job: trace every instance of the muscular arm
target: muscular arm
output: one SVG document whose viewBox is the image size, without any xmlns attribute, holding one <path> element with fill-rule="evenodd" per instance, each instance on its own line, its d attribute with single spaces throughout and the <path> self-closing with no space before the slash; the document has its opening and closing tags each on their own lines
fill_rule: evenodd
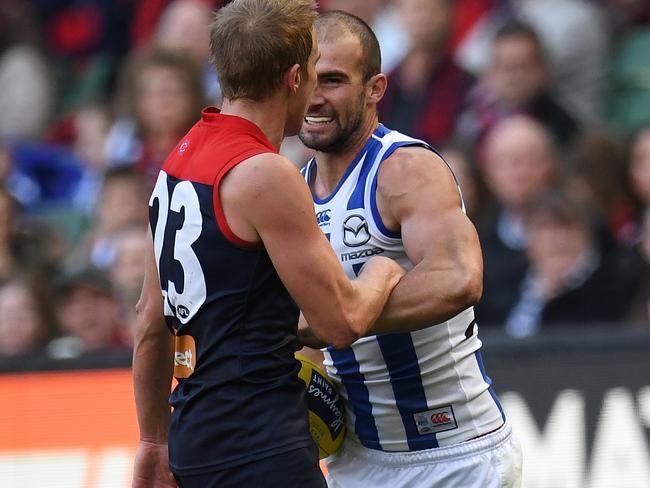
<svg viewBox="0 0 650 488">
<path fill-rule="evenodd" d="M 133 378 L 138 422 L 140 430 L 140 443 L 134 467 L 133 487 L 167 486 L 172 487 L 176 485 L 169 471 L 167 455 L 167 439 L 171 412 L 168 402 L 173 371 L 173 356 L 174 340 L 164 321 L 162 299 L 153 249 L 151 244 L 147 251 L 144 283 L 141 296 L 137 306 L 137 314 L 133 358 Z M 153 242 L 149 231 L 149 243 Z"/>
<path fill-rule="evenodd" d="M 402 279 L 391 295 L 380 317 L 369 333 L 397 332 L 415 330 L 445 321 L 478 301 L 482 292 L 482 257 L 477 233 L 472 223 L 462 211 L 456 183 L 449 169 L 438 156 L 422 148 L 404 148 L 398 150 L 382 164 L 378 177 L 377 204 L 385 223 L 389 228 L 400 229 L 406 253 L 414 266 Z"/>
<path fill-rule="evenodd" d="M 252 158 L 234 168 L 225 178 L 221 185 L 220 193 L 227 219 L 239 226 L 241 232 L 249 232 L 242 223 L 249 225 L 263 243 L 281 279 L 307 319 L 316 336 L 335 347 L 346 347 L 363 334 L 379 315 L 392 289 L 403 274 L 402 268 L 384 258 L 370 260 L 357 280 L 351 281 L 347 278 L 329 243 L 316 224 L 311 196 L 308 188 L 297 169 L 290 161 L 279 155 L 264 154 Z"/>
<path fill-rule="evenodd" d="M 168 402 L 173 371 L 173 344 L 174 338 L 167 327 L 164 319 L 162 298 L 152 245 L 147 251 L 145 275 L 142 293 L 138 303 L 133 356 L 133 376 L 138 420 L 142 439 L 157 442 L 166 442 L 170 416 L 170 408 Z M 148 240 L 151 244 L 151 235 Z"/>
</svg>

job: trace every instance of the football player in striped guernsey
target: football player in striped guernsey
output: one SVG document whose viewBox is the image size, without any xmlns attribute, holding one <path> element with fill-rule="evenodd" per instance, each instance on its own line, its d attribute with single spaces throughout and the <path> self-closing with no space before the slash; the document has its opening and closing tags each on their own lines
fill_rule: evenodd
<svg viewBox="0 0 650 488">
<path fill-rule="evenodd" d="M 317 67 L 318 84 L 299 135 L 304 144 L 318 152 L 301 171 L 311 189 L 320 228 L 325 233 L 349 277 L 354 277 L 370 257 L 379 255 L 392 258 L 408 269 L 369 334 L 346 348 L 323 347 L 324 364 L 345 401 L 348 434 L 341 450 L 327 459 L 329 487 L 381 487 L 464 488 L 519 487 L 521 475 L 521 452 L 482 363 L 477 327 L 473 307 L 482 294 L 482 257 L 476 230 L 465 214 L 462 196 L 451 170 L 432 146 L 379 124 L 376 106 L 387 86 L 386 76 L 380 73 L 380 53 L 376 37 L 363 21 L 344 12 L 334 11 L 323 14 L 316 23 L 321 54 Z M 301 335 L 304 344 L 319 347 L 318 333 L 302 320 Z"/>
</svg>

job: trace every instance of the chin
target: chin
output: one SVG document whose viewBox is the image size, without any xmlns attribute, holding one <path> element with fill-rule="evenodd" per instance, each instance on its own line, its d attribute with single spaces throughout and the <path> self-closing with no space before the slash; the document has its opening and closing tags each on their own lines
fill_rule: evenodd
<svg viewBox="0 0 650 488">
<path fill-rule="evenodd" d="M 307 148 L 315 150 L 320 151 L 323 146 L 322 142 L 318 138 L 310 137 L 310 135 L 304 131 L 301 131 L 300 136 L 301 141 Z"/>
</svg>

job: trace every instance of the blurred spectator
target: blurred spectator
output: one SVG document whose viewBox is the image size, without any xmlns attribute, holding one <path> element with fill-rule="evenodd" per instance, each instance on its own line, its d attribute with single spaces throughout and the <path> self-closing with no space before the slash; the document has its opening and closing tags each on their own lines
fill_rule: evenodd
<svg viewBox="0 0 650 488">
<path fill-rule="evenodd" d="M 435 145 L 443 143 L 452 135 L 458 114 L 471 82 L 471 77 L 457 66 L 451 57 L 449 45 L 450 28 L 452 20 L 452 6 L 450 0 L 396 0 L 397 11 L 404 27 L 411 37 L 411 46 L 403 60 L 390 75 L 387 90 L 379 106 L 380 120 L 390 127 L 413 135 Z"/>
<path fill-rule="evenodd" d="M 458 44 L 455 51 L 454 56 L 459 65 L 475 76 L 480 76 L 485 70 L 489 61 L 493 40 L 499 28 L 513 17 L 514 13 L 510 0 L 480 0 L 476 2 L 472 0 L 463 0 L 467 8 L 475 9 L 474 21 L 461 37 L 456 36 Z"/>
<path fill-rule="evenodd" d="M 147 248 L 147 234 L 146 227 L 142 225 L 133 225 L 120 232 L 116 238 L 116 253 L 114 262 L 110 268 L 110 276 L 120 303 L 123 322 L 130 330 L 135 324 L 135 307 L 140 295 L 143 282 L 145 263 L 145 252 Z"/>
<path fill-rule="evenodd" d="M 606 256 L 599 251 L 588 215 L 582 208 L 561 194 L 553 194 L 546 197 L 531 209 L 527 223 L 530 238 L 527 251 L 530 267 L 519 291 L 519 295 L 508 315 L 505 325 L 507 333 L 514 337 L 526 337 L 550 326 L 602 324 L 619 321 L 625 317 L 638 280 L 636 268 L 628 255 L 611 253 Z"/>
<path fill-rule="evenodd" d="M 131 36 L 133 47 L 139 49 L 150 44 L 151 40 L 155 35 L 161 17 L 166 7 L 177 0 L 138 0 L 134 6 L 135 10 L 131 26 Z M 206 2 L 214 11 L 230 1 L 231 0 L 206 0 Z"/>
<path fill-rule="evenodd" d="M 64 251 L 61 243 L 51 229 L 39 223 L 29 220 L 21 213 L 19 205 L 15 198 L 6 190 L 0 186 L 0 282 L 8 279 L 19 272 L 25 273 L 32 272 L 51 273 L 61 259 Z"/>
<path fill-rule="evenodd" d="M 650 63 L 648 55 L 650 51 L 650 27 L 644 27 L 632 31 L 622 39 L 612 57 L 611 64 L 611 92 L 609 98 L 609 121 L 626 135 L 630 135 L 644 126 L 650 124 L 650 83 L 648 83 L 648 72 Z"/>
<path fill-rule="evenodd" d="M 618 38 L 627 33 L 635 27 L 650 23 L 650 3 L 646 0 L 599 0 L 605 4 L 608 19 L 613 29 L 614 35 Z"/>
<path fill-rule="evenodd" d="M 485 210 L 486 203 L 486 189 L 476 165 L 472 160 L 469 151 L 461 145 L 452 143 L 442 147 L 440 152 L 445 161 L 449 166 L 454 174 L 461 190 L 466 209 L 467 214 L 473 222 L 478 221 L 482 211 Z"/>
<path fill-rule="evenodd" d="M 607 79 L 610 36 L 606 18 L 602 8 L 587 0 L 511 0 L 518 15 L 533 26 L 538 33 L 546 50 L 551 68 L 553 94 L 571 114 L 583 123 L 593 123 L 603 119 L 605 111 L 604 105 Z"/>
<path fill-rule="evenodd" d="M 42 142 L 16 142 L 2 147 L 0 142 L 0 150 L 6 169 L 2 176 L 4 184 L 15 196 L 23 207 L 30 213 L 35 214 L 41 213 L 52 207 L 71 205 L 82 178 L 83 171 L 79 160 L 72 152 L 61 146 Z"/>
<path fill-rule="evenodd" d="M 16 356 L 43 352 L 44 347 L 55 334 L 57 327 L 50 296 L 50 290 L 42 279 L 36 280 L 35 277 L 15 276 L 4 283 L 0 288 L 0 357 Z"/>
<path fill-rule="evenodd" d="M 106 272 L 90 267 L 73 273 L 63 278 L 59 286 L 58 300 L 56 304 L 58 320 L 64 335 L 51 341 L 48 346 L 48 353 L 55 358 L 66 358 L 75 357 L 89 352 L 126 349 L 130 341 L 126 338 L 128 331 L 120 320 L 120 306 L 112 284 Z"/>
<path fill-rule="evenodd" d="M 88 105 L 79 109 L 49 131 L 47 142 L 18 142 L 6 146 L 10 158 L 7 184 L 24 206 L 31 211 L 38 213 L 53 207 L 73 207 L 88 213 L 93 211 L 107 162 L 103 151 L 103 147 L 108 131 L 109 120 L 107 110 L 100 105 Z"/>
<path fill-rule="evenodd" d="M 38 47 L 37 31 L 29 3 L 19 0 L 0 0 L 0 138 L 11 137 L 29 139 L 39 135 L 49 118 L 52 104 L 53 87 L 45 60 Z"/>
<path fill-rule="evenodd" d="M 642 207 L 650 208 L 650 126 L 640 129 L 633 139 L 631 145 L 628 170 L 630 183 L 635 196 Z"/>
<path fill-rule="evenodd" d="M 161 166 L 168 154 L 181 138 L 198 119 L 204 104 L 203 90 L 200 70 L 192 60 L 181 54 L 155 50 L 135 56 L 126 68 L 123 91 L 126 114 L 113 125 L 106 142 L 107 158 L 114 164 L 135 164 L 138 170 L 147 178 L 152 189 Z"/>
<path fill-rule="evenodd" d="M 142 225 L 146 218 L 147 206 L 147 197 L 142 177 L 133 167 L 123 166 L 110 169 L 106 174 L 94 220 L 87 234 L 83 240 L 70 256 L 68 267 L 72 269 L 76 269 L 90 265 L 100 268 L 107 268 L 113 264 L 116 258 L 118 237 L 120 233 L 134 225 Z"/>
<path fill-rule="evenodd" d="M 529 211 L 541 197 L 551 190 L 557 183 L 559 172 L 558 156 L 549 133 L 541 124 L 528 117 L 516 116 L 498 123 L 486 137 L 483 169 L 486 185 L 495 198 L 495 204 L 477 224 L 484 255 L 484 295 L 477 307 L 477 316 L 484 324 L 503 324 L 508 312 L 512 306 L 527 269 L 525 250 L 529 240 L 526 226 Z"/>
<path fill-rule="evenodd" d="M 493 11 L 499 8 L 503 0 L 456 0 L 452 2 L 454 11 L 453 18 L 453 26 L 451 36 L 451 44 L 454 52 L 461 48 L 462 45 L 468 37 L 475 35 L 475 30 L 483 32 L 481 24 L 490 16 Z"/>
<path fill-rule="evenodd" d="M 568 184 L 569 192 L 577 201 L 591 209 L 600 222 L 604 222 L 605 230 L 610 236 L 599 234 L 601 240 L 613 237 L 619 244 L 631 246 L 636 238 L 635 207 L 628 181 L 624 145 L 604 130 L 591 130 L 580 136 L 577 141 L 570 157 L 571 167 Z"/>
<path fill-rule="evenodd" d="M 103 149 L 109 131 L 109 115 L 106 109 L 100 105 L 87 105 L 76 111 L 73 121 L 74 137 L 72 144 L 73 151 L 78 157 L 83 169 L 82 178 L 76 193 L 74 202 L 77 207 L 90 214 L 94 211 L 104 178 L 104 174 L 108 168 L 108 162 Z"/>
<path fill-rule="evenodd" d="M 638 131 L 634 138 L 631 141 L 628 162 L 627 175 L 632 194 L 637 206 L 636 213 L 636 234 L 635 236 L 637 241 L 641 238 L 642 232 L 643 220 L 646 212 L 650 207 L 650 125 Z"/>
<path fill-rule="evenodd" d="M 51 225 L 67 245 L 74 245 L 86 229 L 88 217 L 92 214 L 100 191 L 106 164 L 102 149 L 108 128 L 108 114 L 102 106 L 94 105 L 81 108 L 65 120 L 57 124 L 49 131 L 45 142 L 14 142 L 3 147 L 0 143 L 0 180 L 15 197 L 29 214 Z"/>
<path fill-rule="evenodd" d="M 187 55 L 194 60 L 197 65 L 201 67 L 205 98 L 211 105 L 220 105 L 221 93 L 216 72 L 210 62 L 210 40 L 209 29 L 212 19 L 212 11 L 208 3 L 203 0 L 175 0 L 166 7 L 160 19 L 155 38 L 155 44 L 160 49 Z"/>
<path fill-rule="evenodd" d="M 464 110 L 458 121 L 457 133 L 460 138 L 471 143 L 479 141 L 496 122 L 505 117 L 514 114 L 526 114 L 538 120 L 549 129 L 559 143 L 566 145 L 576 133 L 577 127 L 576 121 L 550 96 L 547 87 L 549 73 L 542 44 L 535 31 L 530 26 L 514 19 L 501 27 L 494 38 L 490 62 L 482 78 L 471 90 Z"/>
<path fill-rule="evenodd" d="M 54 72 L 58 91 L 56 99 L 56 118 L 64 116 L 84 105 L 104 100 L 113 87 L 115 79 L 115 72 L 130 47 L 130 41 L 128 33 L 133 11 L 138 2 L 130 0 L 117 1 L 109 0 L 30 0 L 36 11 L 40 20 L 40 27 Z"/>
<path fill-rule="evenodd" d="M 636 267 L 639 273 L 639 282 L 633 296 L 628 315 L 626 318 L 633 326 L 646 329 L 650 327 L 650 209 L 643 211 L 641 219 L 639 241 L 634 250 L 637 258 Z"/>
<path fill-rule="evenodd" d="M 408 51 L 410 43 L 409 35 L 399 21 L 397 13 L 391 2 L 386 2 L 382 0 L 329 0 L 326 4 L 327 10 L 343 10 L 351 13 L 361 18 L 372 28 L 378 39 L 380 45 L 382 61 L 381 69 L 385 73 L 391 72 L 401 61 Z"/>
</svg>

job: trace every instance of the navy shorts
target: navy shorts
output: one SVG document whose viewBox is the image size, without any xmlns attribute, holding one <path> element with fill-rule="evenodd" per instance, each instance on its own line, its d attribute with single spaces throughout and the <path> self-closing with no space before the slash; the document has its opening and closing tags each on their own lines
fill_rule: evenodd
<svg viewBox="0 0 650 488">
<path fill-rule="evenodd" d="M 318 449 L 314 446 L 300 448 L 232 468 L 199 475 L 174 475 L 179 488 L 274 488 L 278 487 L 287 488 L 328 488 L 318 463 Z"/>
</svg>

